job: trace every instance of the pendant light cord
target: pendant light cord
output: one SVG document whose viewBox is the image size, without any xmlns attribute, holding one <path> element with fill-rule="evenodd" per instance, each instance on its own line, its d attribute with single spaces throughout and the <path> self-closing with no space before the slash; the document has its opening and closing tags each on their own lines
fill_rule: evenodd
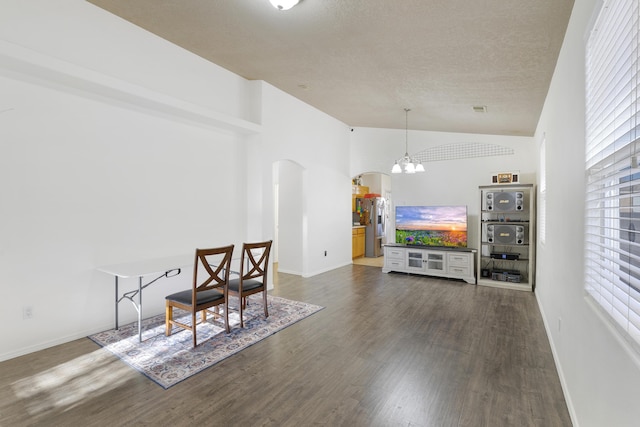
<svg viewBox="0 0 640 427">
<path fill-rule="evenodd" d="M 405 157 L 408 157 L 408 112 L 412 110 L 409 109 L 407 108 L 403 109 L 405 110 Z"/>
</svg>

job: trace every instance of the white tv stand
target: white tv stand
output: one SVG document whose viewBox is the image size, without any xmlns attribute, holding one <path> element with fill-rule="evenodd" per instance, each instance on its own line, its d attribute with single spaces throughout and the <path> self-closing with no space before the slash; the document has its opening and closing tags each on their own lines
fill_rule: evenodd
<svg viewBox="0 0 640 427">
<path fill-rule="evenodd" d="M 419 274 L 463 280 L 471 284 L 476 284 L 476 279 L 474 267 L 475 263 L 475 249 L 463 248 L 449 248 L 421 247 L 401 245 L 384 245 L 384 266 L 381 272 L 388 273 L 392 271 Z"/>
</svg>

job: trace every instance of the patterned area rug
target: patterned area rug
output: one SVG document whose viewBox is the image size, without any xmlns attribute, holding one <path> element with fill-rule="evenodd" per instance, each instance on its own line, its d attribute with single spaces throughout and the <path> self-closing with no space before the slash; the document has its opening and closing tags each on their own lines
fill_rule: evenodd
<svg viewBox="0 0 640 427">
<path fill-rule="evenodd" d="M 166 389 L 242 350 L 315 313 L 324 307 L 272 296 L 268 297 L 269 318 L 265 319 L 262 304 L 262 296 L 252 296 L 244 313 L 244 329 L 239 327 L 239 314 L 232 308 L 229 315 L 231 334 L 226 334 L 222 319 L 211 321 L 213 316 L 209 316 L 204 324 L 198 324 L 197 331 L 198 347 L 192 349 L 192 335 L 190 331 L 174 327 L 172 335 L 167 338 L 164 333 L 164 314 L 143 320 L 142 343 L 138 342 L 137 322 L 126 325 L 117 330 L 109 330 L 89 336 L 90 339 L 107 349 L 131 366 L 161 386 Z M 180 310 L 175 310 L 173 316 L 190 325 L 190 315 Z"/>
</svg>

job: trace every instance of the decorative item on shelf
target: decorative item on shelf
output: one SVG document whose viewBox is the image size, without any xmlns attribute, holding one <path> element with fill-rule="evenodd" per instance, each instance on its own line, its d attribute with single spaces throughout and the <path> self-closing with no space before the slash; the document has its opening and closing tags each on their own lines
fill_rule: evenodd
<svg viewBox="0 0 640 427">
<path fill-rule="evenodd" d="M 412 110 L 405 108 L 406 123 L 405 130 L 405 154 L 403 158 L 398 161 L 396 161 L 392 169 L 392 173 L 406 173 L 410 174 L 418 172 L 424 172 L 425 170 L 423 164 L 409 157 L 408 152 L 408 112 Z"/>
<path fill-rule="evenodd" d="M 270 2 L 273 6 L 274 7 L 279 10 L 288 10 L 299 3 L 299 0 L 270 0 Z"/>
<path fill-rule="evenodd" d="M 509 172 L 496 172 L 492 174 L 491 179 L 491 184 L 515 184 L 519 183 L 520 174 L 519 171 L 511 171 Z"/>
</svg>

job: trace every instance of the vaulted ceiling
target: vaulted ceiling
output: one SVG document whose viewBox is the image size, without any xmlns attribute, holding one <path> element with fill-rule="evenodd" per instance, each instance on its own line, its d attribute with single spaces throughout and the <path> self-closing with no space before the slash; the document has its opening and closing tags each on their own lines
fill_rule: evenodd
<svg viewBox="0 0 640 427">
<path fill-rule="evenodd" d="M 405 128 L 405 108 L 410 108 L 409 128 L 422 130 L 524 136 L 533 135 L 542 109 L 573 6 L 573 0 L 395 0 L 304 0 L 288 11 L 278 11 L 266 0 L 89 0 L 94 4 L 247 79 L 263 80 L 353 127 Z"/>
</svg>

